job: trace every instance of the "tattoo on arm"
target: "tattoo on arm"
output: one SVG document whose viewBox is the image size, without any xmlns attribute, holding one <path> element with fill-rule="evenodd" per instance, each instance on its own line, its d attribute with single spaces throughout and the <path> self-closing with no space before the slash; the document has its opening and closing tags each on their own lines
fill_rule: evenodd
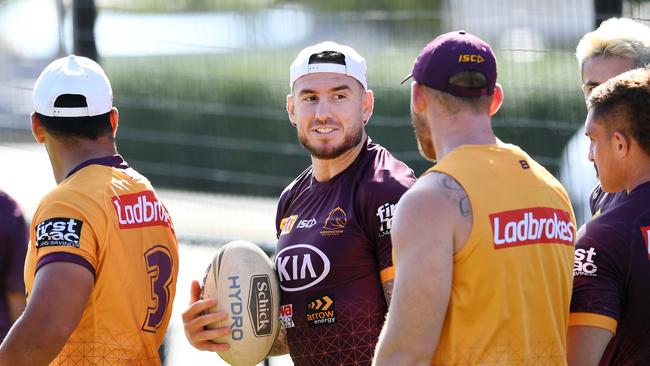
<svg viewBox="0 0 650 366">
<path fill-rule="evenodd" d="M 440 173 L 438 176 L 438 181 L 441 187 L 443 187 L 446 194 L 449 199 L 458 204 L 459 211 L 462 216 L 466 218 L 471 217 L 471 207 L 469 199 L 466 192 L 463 188 L 455 179 L 448 175 Z"/>
<path fill-rule="evenodd" d="M 287 354 L 289 353 L 289 349 L 286 329 L 280 329 L 277 337 L 269 353 L 269 356 L 277 356 Z"/>
<path fill-rule="evenodd" d="M 393 290 L 394 280 L 388 280 L 382 284 L 386 302 L 389 307 L 390 305 Z"/>
</svg>

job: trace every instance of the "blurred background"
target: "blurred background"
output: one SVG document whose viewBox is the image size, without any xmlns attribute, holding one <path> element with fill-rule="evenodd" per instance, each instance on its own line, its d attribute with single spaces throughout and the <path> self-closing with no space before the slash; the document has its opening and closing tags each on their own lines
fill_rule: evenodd
<svg viewBox="0 0 650 366">
<path fill-rule="evenodd" d="M 369 135 L 420 174 L 430 165 L 418 153 L 409 118 L 409 86 L 400 84 L 422 47 L 439 33 L 464 28 L 491 43 L 497 56 L 499 79 L 505 90 L 505 102 L 494 120 L 494 130 L 502 140 L 519 145 L 564 182 L 571 195 L 579 223 L 587 219 L 586 198 L 595 183 L 593 168 L 586 158 L 586 137 L 574 134 L 583 123 L 586 113 L 580 86 L 580 72 L 573 52 L 580 37 L 611 16 L 624 16 L 647 22 L 650 3 L 638 0 L 302 0 L 0 0 L 0 163 L 5 167 L 0 177 L 0 188 L 15 196 L 29 218 L 42 195 L 54 186 L 44 149 L 33 143 L 29 128 L 29 114 L 32 110 L 31 89 L 42 68 L 54 59 L 72 52 L 99 60 L 111 80 L 120 117 L 118 148 L 128 161 L 158 187 L 174 218 L 184 253 L 175 312 L 167 345 L 166 365 L 185 365 L 203 358 L 216 365 L 218 356 L 201 354 L 185 344 L 178 315 L 186 305 L 190 278 L 199 278 L 218 245 L 233 239 L 253 240 L 271 253 L 274 245 L 275 202 L 284 187 L 309 164 L 308 154 L 302 149 L 284 111 L 291 62 L 301 48 L 328 39 L 355 47 L 368 61 L 369 87 L 375 91 L 375 112 L 367 127 Z M 290 364 L 286 357 L 271 363 Z"/>
</svg>

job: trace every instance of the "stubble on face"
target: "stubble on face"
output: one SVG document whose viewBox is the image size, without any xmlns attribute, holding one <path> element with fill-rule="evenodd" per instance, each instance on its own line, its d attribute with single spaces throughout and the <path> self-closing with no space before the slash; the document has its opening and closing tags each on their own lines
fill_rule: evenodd
<svg viewBox="0 0 650 366">
<path fill-rule="evenodd" d="M 412 111 L 411 113 L 412 123 L 418 146 L 421 155 L 426 159 L 432 161 L 436 161 L 437 158 L 433 141 L 431 131 L 425 119 L 416 113 Z"/>
<path fill-rule="evenodd" d="M 309 152 L 312 157 L 322 160 L 330 160 L 335 159 L 359 145 L 363 137 L 363 124 L 361 122 L 355 129 L 351 130 L 345 135 L 342 143 L 338 145 L 326 146 L 316 146 L 316 144 L 311 144 L 307 135 L 301 132 L 299 128 L 297 131 L 298 139 L 301 145 Z M 309 125 L 324 123 L 319 121 L 313 121 Z M 325 121 L 328 125 L 337 124 L 332 121 Z"/>
</svg>

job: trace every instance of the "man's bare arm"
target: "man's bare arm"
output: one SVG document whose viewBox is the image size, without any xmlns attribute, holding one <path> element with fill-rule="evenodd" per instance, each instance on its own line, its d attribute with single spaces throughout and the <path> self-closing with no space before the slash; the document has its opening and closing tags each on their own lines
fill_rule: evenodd
<svg viewBox="0 0 650 366">
<path fill-rule="evenodd" d="M 382 284 L 383 289 L 385 298 L 387 305 L 391 306 L 390 305 L 391 300 L 393 291 L 394 284 L 394 280 L 391 279 L 383 283 Z"/>
<path fill-rule="evenodd" d="M 424 176 L 403 196 L 397 206 L 397 210 L 393 219 L 392 237 L 396 258 L 395 288 L 386 323 L 381 334 L 374 362 L 375 365 L 393 365 L 397 364 L 420 365 L 430 365 L 437 345 L 450 297 L 454 254 L 465 242 L 471 229 L 471 207 L 464 191 L 456 181 L 441 173 L 432 173 Z"/>
<path fill-rule="evenodd" d="M 0 347 L 0 366 L 47 365 L 56 357 L 80 321 L 84 309 L 93 288 L 94 282 L 93 274 L 86 268 L 75 263 L 55 262 L 46 265 L 37 271 L 30 301 L 26 308 L 24 313 L 15 324 Z"/>
<path fill-rule="evenodd" d="M 569 366 L 594 366 L 598 365 L 607 346 L 613 336 L 612 332 L 606 329 L 592 326 L 569 326 L 567 336 L 567 360 Z"/>
</svg>

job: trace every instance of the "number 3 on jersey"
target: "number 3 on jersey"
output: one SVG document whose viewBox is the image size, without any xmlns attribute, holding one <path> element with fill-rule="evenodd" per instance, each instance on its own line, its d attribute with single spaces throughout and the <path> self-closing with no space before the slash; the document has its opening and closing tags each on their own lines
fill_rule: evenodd
<svg viewBox="0 0 650 366">
<path fill-rule="evenodd" d="M 146 317 L 143 325 L 142 330 L 153 333 L 156 332 L 165 317 L 170 298 L 170 291 L 169 286 L 173 283 L 172 275 L 173 263 L 171 255 L 168 248 L 161 245 L 157 245 L 148 250 L 144 253 L 144 257 L 147 267 L 147 274 L 150 280 L 151 298 L 151 304 L 148 308 Z"/>
</svg>

